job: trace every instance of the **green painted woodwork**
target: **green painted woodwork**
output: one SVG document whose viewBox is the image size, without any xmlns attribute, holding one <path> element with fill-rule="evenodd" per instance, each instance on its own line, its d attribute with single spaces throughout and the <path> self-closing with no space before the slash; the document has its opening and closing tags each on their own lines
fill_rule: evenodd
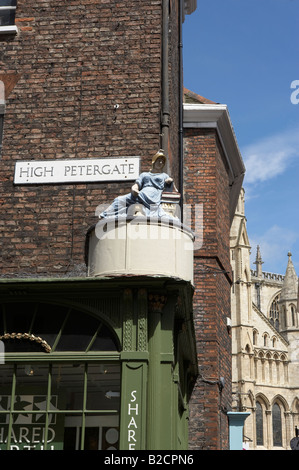
<svg viewBox="0 0 299 470">
<path fill-rule="evenodd" d="M 189 283 L 181 280 L 155 276 L 151 277 L 132 276 L 128 277 L 88 279 L 49 279 L 0 280 L 1 303 L 14 302 L 20 310 L 24 304 L 42 302 L 49 305 L 64 307 L 69 313 L 74 309 L 87 316 L 91 316 L 99 320 L 99 327 L 95 329 L 88 346 L 85 351 L 56 351 L 55 348 L 63 331 L 58 332 L 53 351 L 46 353 L 42 351 L 12 352 L 6 355 L 5 362 L 20 363 L 29 362 L 57 364 L 63 361 L 76 364 L 85 364 L 85 388 L 87 384 L 87 364 L 118 363 L 121 368 L 121 375 L 119 429 L 120 433 L 119 448 L 125 450 L 173 450 L 188 449 L 188 401 L 197 373 L 196 351 L 192 315 L 192 301 L 193 289 Z M 116 339 L 117 351 L 91 350 L 102 323 L 107 327 Z M 81 449 L 84 444 L 84 421 L 88 415 L 83 402 L 82 417 Z M 51 383 L 51 375 L 49 371 L 48 388 Z M 48 389 L 48 406 L 51 395 Z M 86 400 L 86 388 L 83 394 Z"/>
</svg>

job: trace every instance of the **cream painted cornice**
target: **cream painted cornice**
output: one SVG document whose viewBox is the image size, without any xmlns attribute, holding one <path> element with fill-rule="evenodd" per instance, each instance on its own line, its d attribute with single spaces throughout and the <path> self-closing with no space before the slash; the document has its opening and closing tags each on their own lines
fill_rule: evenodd
<svg viewBox="0 0 299 470">
<path fill-rule="evenodd" d="M 184 116 L 183 120 L 184 124 L 184 128 L 188 128 L 215 129 L 220 140 L 229 170 L 229 182 L 231 189 L 230 211 L 231 219 L 232 220 L 235 212 L 245 173 L 245 168 L 231 121 L 227 106 L 222 104 L 194 104 L 184 103 L 183 108 Z"/>
<path fill-rule="evenodd" d="M 184 128 L 211 128 L 216 129 L 224 150 L 227 161 L 230 171 L 231 183 L 237 178 L 245 173 L 245 168 L 238 145 L 227 107 L 226 105 L 218 104 L 184 104 Z"/>
</svg>

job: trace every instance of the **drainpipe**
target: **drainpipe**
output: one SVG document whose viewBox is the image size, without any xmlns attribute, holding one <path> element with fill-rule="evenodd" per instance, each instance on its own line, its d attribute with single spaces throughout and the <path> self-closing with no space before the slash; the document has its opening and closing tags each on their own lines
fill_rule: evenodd
<svg viewBox="0 0 299 470">
<path fill-rule="evenodd" d="M 162 142 L 161 147 L 164 151 L 167 158 L 168 156 L 168 149 L 169 127 L 169 118 L 170 114 L 169 107 L 169 0 L 162 0 L 162 99 L 161 122 L 161 132 Z"/>
<path fill-rule="evenodd" d="M 184 157 L 183 150 L 183 42 L 182 27 L 184 11 L 183 12 L 184 4 L 184 0 L 179 0 L 179 38 L 178 43 L 179 65 L 179 191 L 181 195 L 180 204 L 181 216 L 181 220 L 183 223 L 183 161 Z"/>
<path fill-rule="evenodd" d="M 0 157 L 1 155 L 2 144 L 3 134 L 4 121 L 5 105 L 5 86 L 3 82 L 1 80 L 0 82 Z"/>
</svg>

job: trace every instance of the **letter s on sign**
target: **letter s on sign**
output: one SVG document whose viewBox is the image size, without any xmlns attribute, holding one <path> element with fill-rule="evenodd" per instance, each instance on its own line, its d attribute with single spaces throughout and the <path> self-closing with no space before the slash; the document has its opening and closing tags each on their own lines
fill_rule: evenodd
<svg viewBox="0 0 299 470">
<path fill-rule="evenodd" d="M 296 90 L 293 92 L 292 93 L 290 99 L 292 104 L 298 104 L 299 102 L 299 80 L 293 80 L 291 84 L 291 88 Z"/>
<path fill-rule="evenodd" d="M 135 402 L 137 398 L 136 398 L 135 394 L 138 392 L 135 390 L 131 392 L 131 400 L 129 401 L 134 402 Z"/>
</svg>

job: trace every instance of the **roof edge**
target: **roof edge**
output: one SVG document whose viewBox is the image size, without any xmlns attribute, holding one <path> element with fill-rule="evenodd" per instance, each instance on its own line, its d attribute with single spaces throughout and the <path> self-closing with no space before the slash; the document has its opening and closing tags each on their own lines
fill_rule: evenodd
<svg viewBox="0 0 299 470">
<path fill-rule="evenodd" d="M 200 95 L 191 91 L 185 87 L 183 89 L 184 103 L 188 103 L 189 102 L 185 100 L 190 100 L 189 103 L 190 104 L 219 104 Z"/>
<path fill-rule="evenodd" d="M 230 216 L 232 222 L 239 197 L 246 169 L 243 161 L 229 114 L 227 105 L 221 104 L 195 104 L 183 103 L 183 124 L 184 128 L 206 128 L 215 129 L 220 140 L 229 170 L 230 198 Z"/>
</svg>

